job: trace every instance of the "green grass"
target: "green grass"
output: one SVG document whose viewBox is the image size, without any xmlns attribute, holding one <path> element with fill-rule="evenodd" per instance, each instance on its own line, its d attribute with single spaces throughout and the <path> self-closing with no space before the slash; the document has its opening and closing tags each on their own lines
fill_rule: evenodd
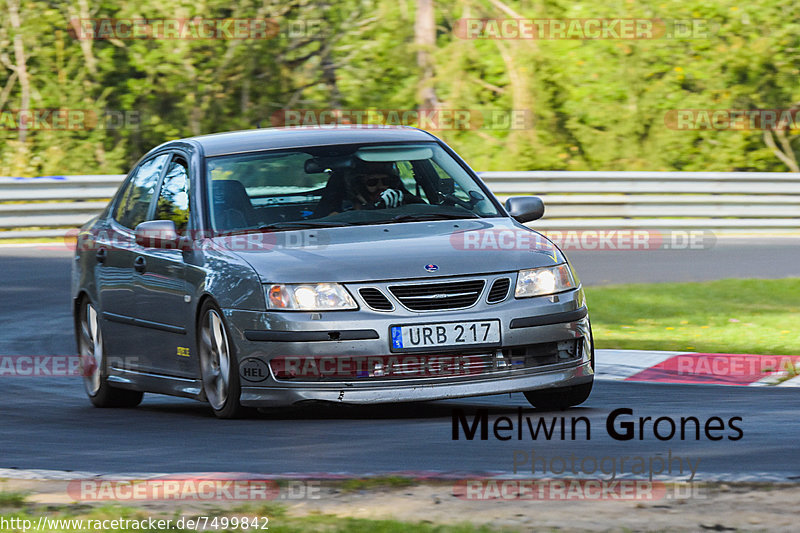
<svg viewBox="0 0 800 533">
<path fill-rule="evenodd" d="M 65 237 L 60 238 L 48 237 L 38 237 L 36 238 L 0 238 L 0 244 L 40 244 L 45 245 L 49 244 L 56 245 L 62 245 L 66 248 L 69 243 L 70 246 L 75 244 L 75 238 L 68 239 Z"/>
<path fill-rule="evenodd" d="M 396 476 L 379 476 L 379 477 L 355 479 L 349 479 L 342 482 L 340 488 L 344 491 L 348 491 L 370 490 L 380 488 L 403 488 L 416 485 L 417 483 L 414 479 Z"/>
<path fill-rule="evenodd" d="M 787 355 L 800 355 L 800 277 L 775 280 L 731 279 L 710 282 L 684 283 L 634 284 L 585 288 L 597 348 L 642 349 L 706 352 Z"/>
<path fill-rule="evenodd" d="M 0 507 L 5 508 L 14 508 L 23 507 L 26 503 L 27 493 L 14 491 L 0 491 Z"/>
<path fill-rule="evenodd" d="M 301 517 L 290 516 L 280 513 L 269 512 L 268 514 L 244 513 L 240 512 L 226 512 L 223 516 L 267 516 L 269 520 L 269 532 L 286 533 L 320 532 L 333 533 L 404 533 L 411 531 L 426 533 L 488 533 L 497 529 L 476 526 L 468 524 L 452 525 L 440 525 L 427 522 L 411 522 L 392 520 L 379 520 L 344 517 L 322 514 L 313 514 Z M 48 519 L 72 519 L 79 518 L 96 520 L 125 518 L 130 519 L 146 519 L 149 514 L 141 510 L 135 510 L 113 505 L 99 507 L 87 513 L 47 512 Z M 30 514 L 26 513 L 4 514 L 0 516 L 5 519 L 17 518 L 31 520 L 34 525 L 44 510 L 38 510 Z M 172 519 L 173 528 L 177 516 L 157 513 L 150 516 L 163 519 Z M 69 529 L 60 529 L 65 533 L 79 533 L 79 530 Z M 133 531 L 160 531 L 156 529 L 136 529 Z M 7 532 L 16 531 L 9 528 L 0 528 L 0 531 Z M 244 531 L 257 532 L 261 529 L 252 529 L 246 530 L 238 529 L 239 532 Z M 208 516 L 208 513 L 198 513 L 198 515 Z M 191 529 L 186 533 L 196 533 Z M 110 531 L 124 531 L 119 529 Z"/>
<path fill-rule="evenodd" d="M 459 525 L 439 525 L 428 523 L 398 521 L 394 520 L 381 520 L 346 518 L 341 518 L 328 515 L 317 515 L 298 518 L 292 518 L 286 521 L 270 521 L 270 532 L 285 533 L 302 533 L 310 531 L 322 531 L 332 533 L 406 533 L 410 531 L 426 533 L 471 533 L 497 531 L 486 527 L 480 527 L 467 524 Z"/>
</svg>

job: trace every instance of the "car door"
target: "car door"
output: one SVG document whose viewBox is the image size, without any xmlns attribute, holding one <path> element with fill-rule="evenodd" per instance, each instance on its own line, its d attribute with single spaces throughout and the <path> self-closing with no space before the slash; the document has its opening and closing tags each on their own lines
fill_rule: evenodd
<svg viewBox="0 0 800 533">
<path fill-rule="evenodd" d="M 185 267 L 185 252 L 180 249 L 162 249 L 141 247 L 137 246 L 134 261 L 134 286 L 136 302 L 137 323 L 142 329 L 141 346 L 147 352 L 146 362 L 147 370 L 158 374 L 183 377 L 195 376 L 195 365 L 188 350 L 192 344 L 187 337 L 187 328 L 190 318 L 191 291 L 186 286 Z M 158 194 L 148 220 L 170 220 L 174 222 L 179 235 L 185 235 L 190 229 L 190 193 L 187 157 L 181 153 L 173 153 L 159 188 Z"/>
<path fill-rule="evenodd" d="M 103 232 L 98 235 L 96 245 L 96 276 L 103 321 L 105 349 L 108 355 L 124 357 L 125 367 L 133 369 L 140 368 L 146 356 L 138 347 L 139 330 L 135 324 L 136 304 L 134 282 L 135 226 L 147 219 L 160 178 L 170 156 L 161 154 L 141 162 L 125 184 L 114 206 Z"/>
</svg>

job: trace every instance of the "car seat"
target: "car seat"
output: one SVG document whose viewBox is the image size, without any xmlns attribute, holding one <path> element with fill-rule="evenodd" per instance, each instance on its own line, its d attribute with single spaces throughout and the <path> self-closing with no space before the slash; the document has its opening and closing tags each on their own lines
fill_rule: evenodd
<svg viewBox="0 0 800 533">
<path fill-rule="evenodd" d="M 236 180 L 212 180 L 212 193 L 214 225 L 218 231 L 229 231 L 253 227 L 257 227 L 259 223 L 257 214 L 242 183 Z"/>
</svg>

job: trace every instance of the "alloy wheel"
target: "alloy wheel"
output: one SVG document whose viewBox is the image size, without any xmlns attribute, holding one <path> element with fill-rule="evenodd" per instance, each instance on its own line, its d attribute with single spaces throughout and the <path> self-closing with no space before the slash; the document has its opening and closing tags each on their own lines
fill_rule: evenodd
<svg viewBox="0 0 800 533">
<path fill-rule="evenodd" d="M 103 369 L 103 350 L 102 333 L 99 327 L 98 315 L 92 303 L 85 303 L 80 324 L 80 368 L 86 390 L 89 396 L 95 396 L 100 389 Z"/>
<path fill-rule="evenodd" d="M 230 374 L 230 349 L 227 335 L 221 318 L 215 309 L 209 309 L 203 318 L 201 333 L 201 368 L 204 390 L 211 407 L 216 410 L 221 410 L 225 405 L 228 397 Z"/>
</svg>

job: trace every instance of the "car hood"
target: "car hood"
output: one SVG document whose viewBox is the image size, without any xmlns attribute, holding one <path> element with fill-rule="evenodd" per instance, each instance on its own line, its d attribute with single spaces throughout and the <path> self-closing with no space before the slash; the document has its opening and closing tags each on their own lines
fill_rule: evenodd
<svg viewBox="0 0 800 533">
<path fill-rule="evenodd" d="M 505 218 L 402 223 L 246 234 L 213 238 L 213 243 L 238 255 L 255 269 L 264 283 L 357 282 L 415 278 L 419 279 L 515 271 L 520 269 L 554 265 L 565 262 L 564 256 L 551 242 L 536 232 Z"/>
</svg>

